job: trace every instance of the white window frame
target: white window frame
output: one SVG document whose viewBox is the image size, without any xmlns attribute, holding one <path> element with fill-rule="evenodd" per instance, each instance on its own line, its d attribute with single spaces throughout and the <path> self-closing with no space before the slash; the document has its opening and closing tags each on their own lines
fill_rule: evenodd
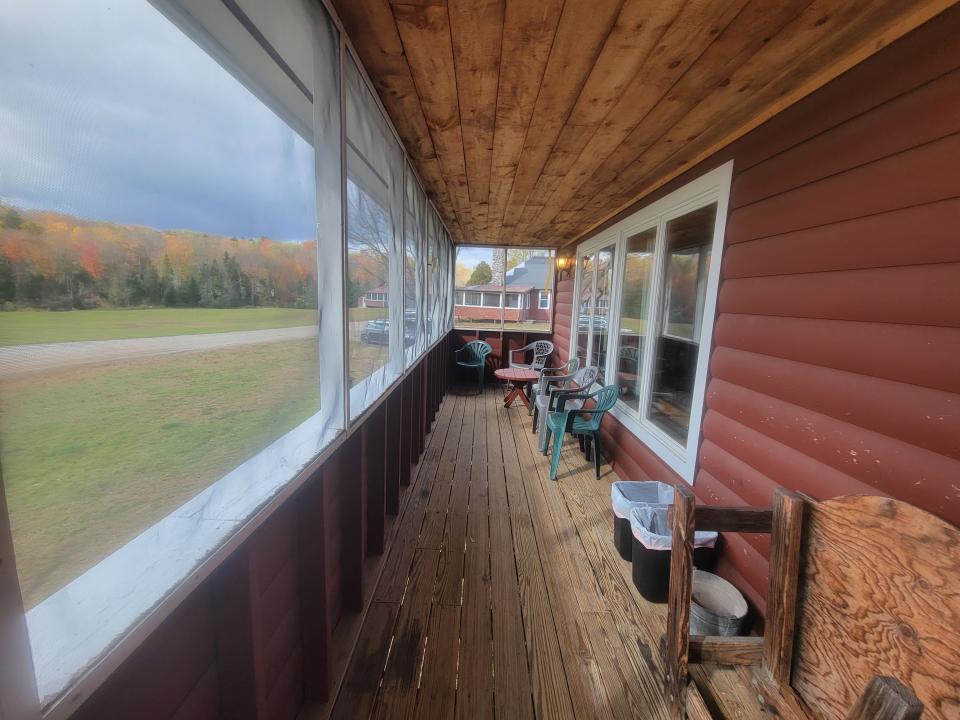
<svg viewBox="0 0 960 720">
<path fill-rule="evenodd" d="M 574 298 L 580 297 L 582 276 L 579 271 L 583 258 L 611 245 L 615 246 L 612 288 L 609 299 L 606 366 L 603 370 L 608 383 L 615 379 L 617 357 L 619 352 L 622 281 L 629 237 L 652 228 L 657 228 L 647 321 L 647 326 L 660 334 L 666 254 L 665 226 L 669 221 L 699 208 L 716 203 L 717 208 L 711 248 L 711 263 L 705 282 L 698 290 L 698 305 L 702 301 L 703 312 L 695 334 L 699 346 L 686 445 L 677 442 L 645 415 L 651 390 L 655 353 L 645 351 L 641 371 L 641 390 L 637 411 L 619 400 L 610 412 L 673 470 L 692 486 L 695 478 L 716 309 L 726 222 L 734 161 L 730 161 L 632 214 L 577 247 Z M 579 314 L 571 319 L 570 355 L 577 354 L 577 337 L 580 331 Z M 588 331 L 587 359 L 593 350 L 592 313 Z"/>
<path fill-rule="evenodd" d="M 538 309 L 543 310 L 549 310 L 551 307 L 551 295 L 550 291 L 546 290 L 540 290 L 538 298 Z"/>
</svg>

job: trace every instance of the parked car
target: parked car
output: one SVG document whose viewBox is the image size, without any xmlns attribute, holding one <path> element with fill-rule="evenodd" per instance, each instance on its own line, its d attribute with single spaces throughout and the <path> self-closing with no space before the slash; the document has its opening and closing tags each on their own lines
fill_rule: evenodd
<svg viewBox="0 0 960 720">
<path fill-rule="evenodd" d="M 360 340 L 362 344 L 383 345 L 389 344 L 389 319 L 376 319 L 367 322 L 360 334 Z M 413 319 L 407 314 L 404 324 L 404 347 L 410 347 L 416 342 L 416 319 L 414 314 Z"/>
<path fill-rule="evenodd" d="M 387 345 L 389 341 L 389 321 L 386 319 L 375 319 L 367 322 L 360 334 L 360 342 L 364 344 Z"/>
</svg>

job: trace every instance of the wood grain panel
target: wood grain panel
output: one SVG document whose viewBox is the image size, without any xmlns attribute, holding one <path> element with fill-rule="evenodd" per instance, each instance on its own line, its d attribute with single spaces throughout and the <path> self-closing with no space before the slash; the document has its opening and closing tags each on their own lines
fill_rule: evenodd
<svg viewBox="0 0 960 720">
<path fill-rule="evenodd" d="M 925 718 L 951 718 L 960 713 L 960 689 L 956 682 L 956 669 L 960 660 L 960 530 L 908 504 L 877 497 L 852 497 L 823 502 L 808 509 L 796 643 L 797 650 L 792 685 L 820 717 L 842 719 L 874 675 L 893 676 L 909 686 L 925 705 Z"/>
</svg>

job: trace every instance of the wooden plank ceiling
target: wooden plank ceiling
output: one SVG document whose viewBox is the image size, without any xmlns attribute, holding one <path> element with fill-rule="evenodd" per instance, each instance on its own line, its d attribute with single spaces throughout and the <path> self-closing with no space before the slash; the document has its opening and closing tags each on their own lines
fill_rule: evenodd
<svg viewBox="0 0 960 720">
<path fill-rule="evenodd" d="M 953 4 L 955 0 L 487 0 L 331 0 L 338 13 L 420 175 L 458 243 L 560 245 L 579 238 L 638 199 Z"/>
</svg>

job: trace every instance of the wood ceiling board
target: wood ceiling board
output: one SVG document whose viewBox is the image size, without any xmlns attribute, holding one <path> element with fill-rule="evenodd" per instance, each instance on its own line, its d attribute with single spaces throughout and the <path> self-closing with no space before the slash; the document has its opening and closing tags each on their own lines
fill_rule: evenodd
<svg viewBox="0 0 960 720">
<path fill-rule="evenodd" d="M 544 214 L 555 213 L 564 208 L 576 197 L 583 182 L 602 184 L 604 188 L 617 177 L 612 165 L 619 159 L 616 154 L 621 145 L 635 129 L 646 121 L 646 117 L 660 105 L 678 82 L 734 20 L 747 0 L 717 3 L 710 0 L 692 0 L 686 4 L 666 30 L 632 82 L 607 115 L 601 127 L 590 137 L 554 194 L 545 205 L 548 209 Z M 593 196 L 591 191 L 585 199 Z"/>
<path fill-rule="evenodd" d="M 448 8 L 453 51 L 456 64 L 456 82 L 459 102 L 469 199 L 474 222 L 474 232 L 479 236 L 485 236 L 487 229 L 487 217 L 500 66 L 501 46 L 504 17 L 504 0 L 452 0 Z"/>
<path fill-rule="evenodd" d="M 655 4 L 642 0 L 435 1 L 332 0 L 426 186 L 458 243 L 562 245 L 591 232 L 638 200 L 951 5 L 949 0 L 723 0 L 669 0 Z"/>
<path fill-rule="evenodd" d="M 391 9 L 383 0 L 351 0 L 337 4 L 337 12 L 399 135 L 403 138 L 406 150 L 429 194 L 434 200 L 453 234 L 462 234 L 449 197 L 410 71 Z"/>
<path fill-rule="evenodd" d="M 524 205 L 568 116 L 571 111 L 622 6 L 623 0 L 591 0 L 591 2 L 567 2 L 564 6 L 523 146 L 503 221 L 500 237 L 501 242 L 510 243 Z"/>
<path fill-rule="evenodd" d="M 628 0 L 623 7 L 585 84 L 576 103 L 553 148 L 528 200 L 528 206 L 536 206 L 536 214 L 525 210 L 520 221 L 526 225 L 542 213 L 546 203 L 563 181 L 587 143 L 641 70 L 644 63 L 683 5 L 683 0 L 655 3 L 644 0 Z"/>
<path fill-rule="evenodd" d="M 729 83 L 715 88 L 710 97 L 695 107 L 681 120 L 668 129 L 638 160 L 627 167 L 616 177 L 617 191 L 608 194 L 609 182 L 583 186 L 568 207 L 576 221 L 557 228 L 556 232 L 575 239 L 601 225 L 639 199 L 700 162 L 898 38 L 955 3 L 951 2 L 933 2 L 917 8 L 907 17 L 902 16 L 902 5 L 895 0 L 881 3 L 871 0 L 839 4 L 833 0 L 812 2 L 797 18 L 731 75 Z M 737 101 L 737 97 L 749 92 L 755 100 L 748 104 Z M 719 106 L 733 108 L 726 116 L 718 116 L 715 109 Z M 831 57 L 841 58 L 830 65 L 824 62 Z"/>
<path fill-rule="evenodd" d="M 495 226 L 489 235 L 491 243 L 499 240 L 499 228 L 506 209 L 533 109 L 560 19 L 564 0 L 550 0 L 543 2 L 512 2 L 507 5 L 504 20 L 496 110 L 489 197 L 488 218 L 495 218 Z"/>
<path fill-rule="evenodd" d="M 454 60 L 447 8 L 439 5 L 393 5 L 392 11 L 423 112 L 451 198 L 454 209 L 465 233 L 471 235 L 472 219 L 469 203 Z"/>
</svg>

